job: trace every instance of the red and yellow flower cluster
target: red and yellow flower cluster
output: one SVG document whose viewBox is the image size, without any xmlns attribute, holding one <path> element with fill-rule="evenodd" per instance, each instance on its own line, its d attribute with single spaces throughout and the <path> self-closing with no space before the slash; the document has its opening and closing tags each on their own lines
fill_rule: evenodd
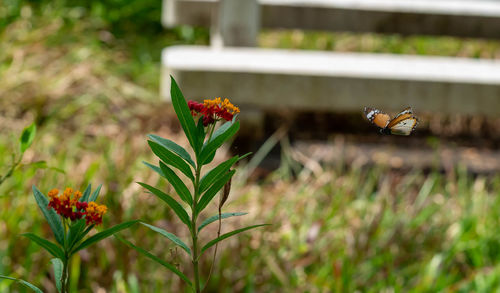
<svg viewBox="0 0 500 293">
<path fill-rule="evenodd" d="M 203 125 L 207 126 L 220 120 L 223 119 L 227 121 L 231 121 L 233 119 L 234 115 L 240 112 L 239 108 L 233 105 L 227 98 L 222 101 L 220 97 L 210 100 L 206 100 L 202 103 L 191 101 L 188 102 L 188 106 L 191 111 L 191 113 L 195 118 L 198 114 L 203 116 Z"/>
<path fill-rule="evenodd" d="M 52 189 L 48 194 L 50 201 L 47 207 L 53 208 L 59 215 L 72 221 L 80 219 L 85 216 L 86 223 L 87 225 L 92 224 L 98 225 L 102 223 L 102 217 L 106 212 L 108 208 L 104 205 L 99 205 L 94 202 L 80 202 L 79 200 L 82 196 L 81 191 L 75 191 L 71 188 L 66 188 L 60 196 L 58 189 Z"/>
</svg>

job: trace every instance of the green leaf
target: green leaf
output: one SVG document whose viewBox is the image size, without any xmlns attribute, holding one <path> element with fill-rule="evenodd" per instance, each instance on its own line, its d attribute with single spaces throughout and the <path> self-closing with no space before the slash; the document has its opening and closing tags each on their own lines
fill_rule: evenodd
<svg viewBox="0 0 500 293">
<path fill-rule="evenodd" d="M 191 206 L 193 201 L 191 194 L 189 190 L 179 177 L 177 176 L 173 170 L 172 170 L 162 162 L 160 160 L 160 167 L 162 171 L 167 179 L 172 185 L 181 199 L 186 203 Z"/>
<path fill-rule="evenodd" d="M 218 220 L 219 219 L 219 215 L 218 214 L 208 218 L 202 222 L 202 223 L 198 228 L 198 232 L 199 232 L 206 226 Z M 233 213 L 221 213 L 221 214 L 220 218 L 223 219 L 235 216 L 240 216 L 248 214 L 245 212 L 235 212 Z"/>
<path fill-rule="evenodd" d="M 152 193 L 165 202 L 172 208 L 181 221 L 184 223 L 191 229 L 191 224 L 190 219 L 186 211 L 185 210 L 177 201 L 167 194 L 149 185 L 144 183 L 138 182 L 140 185 L 147 189 Z"/>
<path fill-rule="evenodd" d="M 173 77 L 171 77 L 171 98 L 173 106 L 180 123 L 189 142 L 196 154 L 198 154 L 200 150 L 199 139 L 196 132 L 196 126 L 186 101 L 181 91 L 178 86 Z"/>
<path fill-rule="evenodd" d="M 145 226 L 158 233 L 159 233 L 173 242 L 177 245 L 184 249 L 189 255 L 191 255 L 191 251 L 187 245 L 179 238 L 176 235 L 158 227 L 141 222 L 141 224 Z"/>
<path fill-rule="evenodd" d="M 235 162 L 239 160 L 239 156 L 234 156 L 234 157 L 230 159 L 223 162 L 213 169 L 206 173 L 200 181 L 199 190 L 200 195 L 202 193 L 207 189 L 219 178 L 228 171 Z"/>
<path fill-rule="evenodd" d="M 90 237 L 84 241 L 77 247 L 71 251 L 72 254 L 93 244 L 110 236 L 139 222 L 139 220 L 131 220 L 133 221 L 129 221 L 121 223 L 110 228 L 100 232 Z"/>
<path fill-rule="evenodd" d="M 180 157 L 166 148 L 161 145 L 157 143 L 152 141 L 147 141 L 154 154 L 158 156 L 163 162 L 174 167 L 178 169 L 189 178 L 194 182 L 194 177 L 192 173 L 191 167 Z"/>
<path fill-rule="evenodd" d="M 165 174 L 160 170 L 162 169 L 157 166 L 143 161 L 143 165 L 144 164 L 151 169 L 157 173 L 164 178 L 166 178 Z"/>
<path fill-rule="evenodd" d="M 38 293 L 43 293 L 43 291 L 37 287 L 30 283 L 26 281 L 19 279 L 7 276 L 1 275 L 0 274 L 0 279 L 5 279 L 12 280 L 19 283 L 28 288 L 33 290 L 34 291 Z"/>
<path fill-rule="evenodd" d="M 190 155 L 184 148 L 174 142 L 170 140 L 156 135 L 151 134 L 147 136 L 155 142 L 161 145 L 171 151 L 177 154 L 191 165 L 191 166 L 196 167 L 195 164 Z"/>
<path fill-rule="evenodd" d="M 89 196 L 90 198 L 91 188 L 91 184 L 89 184 L 84 191 L 82 195 L 82 196 L 79 201 L 82 202 L 88 202 Z"/>
<path fill-rule="evenodd" d="M 234 174 L 237 170 L 232 170 L 228 172 L 223 176 L 219 177 L 219 178 L 203 195 L 199 201 L 196 206 L 196 213 L 199 214 L 210 202 L 214 197 L 223 187 L 229 180 Z"/>
<path fill-rule="evenodd" d="M 85 235 L 81 235 L 81 233 L 84 229 L 86 224 L 86 222 L 84 219 L 80 219 L 73 223 L 72 223 L 68 232 L 67 236 L 68 242 L 67 240 L 68 245 L 67 247 L 71 249 L 74 245 L 75 244 L 81 240 Z"/>
<path fill-rule="evenodd" d="M 192 287 L 192 282 L 181 272 L 173 265 L 164 261 L 156 256 L 145 250 L 141 248 L 136 246 L 130 242 L 121 237 L 117 235 L 113 235 L 115 237 L 127 245 L 140 253 L 156 262 L 165 267 L 177 275 L 183 280 L 191 287 Z"/>
<path fill-rule="evenodd" d="M 19 140 L 20 142 L 20 149 L 21 153 L 24 153 L 31 145 L 34 139 L 36 132 L 36 126 L 33 122 L 32 124 L 24 129 L 21 135 Z"/>
<path fill-rule="evenodd" d="M 198 147 L 200 150 L 204 142 L 206 136 L 205 127 L 203 124 L 203 119 L 201 118 L 198 119 L 197 130 L 198 143 Z"/>
<path fill-rule="evenodd" d="M 219 242 L 236 234 L 255 228 L 263 226 L 270 225 L 271 224 L 258 224 L 260 225 L 255 225 L 239 229 L 235 230 L 231 232 L 226 233 L 208 242 L 201 250 L 200 256 L 202 255 L 204 251 L 205 251 L 212 246 Z"/>
<path fill-rule="evenodd" d="M 238 161 L 243 159 L 247 157 L 253 153 L 251 152 L 249 152 L 239 157 Z"/>
<path fill-rule="evenodd" d="M 56 287 L 59 293 L 60 292 L 62 291 L 62 283 L 63 267 L 63 263 L 61 259 L 58 258 L 54 258 L 49 261 L 52 263 L 52 264 L 56 286 Z"/>
<path fill-rule="evenodd" d="M 234 123 L 230 122 L 227 122 L 217 129 L 214 133 L 210 141 L 203 147 L 200 155 L 199 160 L 203 165 L 208 164 L 218 148 L 226 141 L 234 135 L 239 129 L 239 121 Z"/>
<path fill-rule="evenodd" d="M 65 259 L 64 254 L 64 253 L 62 249 L 57 245 L 51 242 L 32 233 L 25 233 L 20 235 L 28 238 L 33 241 L 46 250 L 52 255 L 57 258 Z"/>
<path fill-rule="evenodd" d="M 100 184 L 92 194 L 89 199 L 89 202 L 95 202 L 97 199 L 99 194 L 102 187 L 102 183 L 101 186 Z"/>
<path fill-rule="evenodd" d="M 59 244 L 64 245 L 64 230 L 62 222 L 60 217 L 51 207 L 49 210 L 48 206 L 49 202 L 46 196 L 41 193 L 34 184 L 32 187 L 34 196 L 38 205 L 47 221 L 50 227 L 53 232 L 56 239 Z"/>
</svg>

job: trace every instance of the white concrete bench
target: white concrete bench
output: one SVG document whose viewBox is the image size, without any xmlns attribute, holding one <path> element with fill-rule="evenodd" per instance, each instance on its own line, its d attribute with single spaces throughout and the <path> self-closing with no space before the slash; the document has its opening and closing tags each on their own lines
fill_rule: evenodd
<svg viewBox="0 0 500 293">
<path fill-rule="evenodd" d="M 490 0 L 258 0 L 260 7 L 260 28 L 291 28 L 313 30 L 366 32 L 434 35 L 447 35 L 465 37 L 492 38 L 500 38 L 500 1 Z M 164 25 L 168 27 L 181 24 L 187 25 L 206 26 L 213 25 L 217 14 L 219 0 L 163 0 L 164 6 L 162 20 Z"/>
<path fill-rule="evenodd" d="M 457 58 L 411 56 L 376 54 L 338 53 L 327 52 L 274 50 L 254 48 L 226 48 L 216 49 L 208 47 L 186 46 L 175 46 L 164 49 L 162 58 L 163 64 L 162 96 L 169 97 L 170 73 L 175 77 L 187 98 L 210 98 L 218 96 L 229 97 L 238 105 L 251 105 L 266 109 L 284 108 L 335 111 L 360 111 L 363 105 L 374 105 L 384 108 L 398 110 L 410 105 L 419 111 L 438 111 L 444 113 L 481 114 L 498 116 L 500 112 L 500 61 L 494 61 Z"/>
<path fill-rule="evenodd" d="M 500 62 L 489 60 L 394 55 L 275 50 L 254 48 L 260 27 L 274 28 L 279 27 L 309 29 L 464 35 L 479 37 L 500 37 L 500 1 L 472 0 L 219 0 L 164 0 L 164 25 L 169 26 L 178 24 L 211 25 L 211 47 L 178 46 L 166 48 L 163 53 L 162 96 L 169 97 L 169 73 L 175 77 L 188 98 L 196 98 L 220 96 L 231 97 L 237 104 L 254 106 L 258 109 L 272 109 L 286 107 L 296 109 L 335 111 L 360 111 L 364 105 L 382 107 L 388 111 L 396 111 L 409 105 L 420 111 L 433 111 L 445 113 L 500 115 Z"/>
</svg>

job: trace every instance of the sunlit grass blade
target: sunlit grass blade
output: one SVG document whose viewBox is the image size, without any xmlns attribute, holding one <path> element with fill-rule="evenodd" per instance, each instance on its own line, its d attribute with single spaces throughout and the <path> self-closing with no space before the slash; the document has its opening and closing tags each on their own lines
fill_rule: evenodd
<svg viewBox="0 0 500 293">
<path fill-rule="evenodd" d="M 43 291 L 37 287 L 30 283 L 26 281 L 19 279 L 2 275 L 0 275 L 0 279 L 6 279 L 11 280 L 17 282 L 30 289 L 34 291 L 35 292 L 39 293 L 43 293 Z"/>
<path fill-rule="evenodd" d="M 52 263 L 52 264 L 56 286 L 58 292 L 61 292 L 62 288 L 62 283 L 63 267 L 63 263 L 61 259 L 57 258 L 54 258 L 49 261 Z"/>
<path fill-rule="evenodd" d="M 57 245 L 51 242 L 32 233 L 24 233 L 20 235 L 28 238 L 33 241 L 46 250 L 52 255 L 57 258 L 64 259 L 65 259 L 64 253 L 62 249 Z"/>
<path fill-rule="evenodd" d="M 184 174 L 190 179 L 194 182 L 194 177 L 190 166 L 180 157 L 166 148 L 159 144 L 153 141 L 147 141 L 150 147 L 154 154 L 158 156 L 163 162 L 176 168 Z"/>
<path fill-rule="evenodd" d="M 24 153 L 31 145 L 35 137 L 36 131 L 36 127 L 35 123 L 32 123 L 32 124 L 24 129 L 21 135 L 19 140 L 20 142 L 20 149 L 21 153 Z"/>
<path fill-rule="evenodd" d="M 190 155 L 184 148 L 172 141 L 168 139 L 152 134 L 151 134 L 147 136 L 155 142 L 159 144 L 178 155 L 191 165 L 191 166 L 196 167 L 195 164 Z"/>
<path fill-rule="evenodd" d="M 218 214 L 208 218 L 202 222 L 202 223 L 198 228 L 198 232 L 199 232 L 206 226 L 218 220 L 219 219 L 219 215 Z M 232 213 L 221 213 L 221 214 L 220 218 L 223 219 L 235 216 L 240 216 L 248 214 L 249 213 L 243 212 L 236 212 Z"/>
<path fill-rule="evenodd" d="M 211 161 L 210 158 L 212 158 L 218 148 L 226 141 L 233 136 L 238 131 L 240 126 L 239 121 L 233 122 L 227 122 L 217 129 L 214 133 L 211 139 L 207 144 L 203 146 L 200 156 L 199 155 L 199 160 L 203 165 L 207 164 Z"/>
<path fill-rule="evenodd" d="M 196 154 L 198 154 L 200 150 L 200 146 L 195 123 L 187 104 L 187 103 L 181 91 L 178 86 L 173 77 L 171 77 L 171 98 L 174 109 L 182 127 L 187 137 L 189 142 Z"/>
<path fill-rule="evenodd" d="M 202 193 L 207 189 L 219 178 L 228 171 L 235 162 L 239 160 L 239 156 L 234 156 L 234 157 L 220 164 L 216 167 L 208 172 L 200 181 L 199 189 L 199 193 Z"/>
<path fill-rule="evenodd" d="M 43 194 L 33 185 L 32 187 L 34 196 L 38 205 L 47 221 L 50 227 L 53 232 L 56 239 L 59 244 L 64 245 L 64 231 L 62 222 L 58 214 L 52 209 L 48 208 L 49 201 L 45 195 Z"/>
<path fill-rule="evenodd" d="M 91 188 L 91 184 L 89 184 L 84 191 L 82 195 L 82 196 L 79 201 L 82 202 L 88 202 L 89 196 L 90 198 Z"/>
<path fill-rule="evenodd" d="M 110 228 L 100 232 L 90 237 L 84 241 L 77 247 L 70 252 L 75 253 L 80 250 L 85 248 L 120 231 L 129 227 L 140 221 L 138 220 L 131 220 L 133 221 L 129 221 L 118 224 Z"/>
<path fill-rule="evenodd" d="M 143 162 L 144 166 L 145 165 L 164 178 L 166 178 L 164 173 L 162 172 L 160 167 L 157 166 L 144 161 Z"/>
<path fill-rule="evenodd" d="M 145 226 L 158 233 L 167 238 L 183 249 L 190 255 L 191 255 L 191 251 L 187 245 L 178 237 L 174 234 L 167 231 L 158 227 L 141 222 L 141 224 Z"/>
<path fill-rule="evenodd" d="M 165 202 L 172 208 L 181 221 L 185 224 L 191 229 L 191 224 L 189 216 L 185 210 L 177 201 L 167 194 L 149 185 L 144 183 L 138 182 L 140 185 L 147 189 L 152 193 Z"/>
<path fill-rule="evenodd" d="M 255 228 L 263 226 L 271 225 L 269 224 L 257 224 L 259 225 L 254 225 L 239 229 L 235 230 L 231 232 L 226 233 L 208 242 L 201 250 L 200 256 L 202 255 L 204 251 L 205 251 L 212 246 L 221 241 L 232 236 L 245 231 Z"/>
<path fill-rule="evenodd" d="M 217 180 L 203 195 L 196 206 L 196 213 L 199 214 L 210 202 L 213 198 L 229 180 L 234 174 L 237 170 L 231 170 Z"/>
<path fill-rule="evenodd" d="M 191 206 L 191 205 L 193 201 L 191 194 L 189 190 L 183 182 L 177 175 L 177 174 L 162 162 L 160 160 L 160 167 L 162 171 L 167 179 L 172 185 L 179 196 L 184 202 Z"/>
<path fill-rule="evenodd" d="M 96 189 L 92 194 L 89 199 L 89 202 L 95 202 L 97 199 L 99 195 L 102 185 L 103 184 L 99 185 Z"/>
<path fill-rule="evenodd" d="M 118 235 L 114 235 L 114 237 L 115 237 L 124 243 L 138 252 L 151 259 L 156 262 L 165 267 L 177 275 L 183 280 L 191 287 L 192 287 L 192 282 L 181 272 L 173 265 L 169 263 L 164 261 L 156 256 L 126 240 Z"/>
</svg>

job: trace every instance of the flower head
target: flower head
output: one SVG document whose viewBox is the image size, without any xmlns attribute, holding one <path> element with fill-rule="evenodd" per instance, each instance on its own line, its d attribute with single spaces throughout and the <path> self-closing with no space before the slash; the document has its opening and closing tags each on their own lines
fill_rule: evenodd
<svg viewBox="0 0 500 293">
<path fill-rule="evenodd" d="M 63 217 L 74 221 L 85 217 L 87 225 L 92 224 L 98 225 L 102 223 L 102 217 L 106 212 L 108 208 L 104 205 L 99 205 L 94 202 L 87 203 L 79 201 L 83 194 L 79 191 L 75 191 L 71 188 L 66 188 L 60 196 L 58 189 L 53 189 L 47 193 L 50 199 L 48 207 L 54 209 L 57 213 Z"/>
<path fill-rule="evenodd" d="M 231 121 L 235 115 L 240 112 L 239 108 L 233 105 L 227 98 L 222 101 L 220 97 L 210 100 L 207 99 L 202 103 L 191 101 L 188 102 L 188 106 L 191 111 L 191 114 L 195 117 L 199 115 L 203 116 L 203 125 L 207 126 L 220 120 L 223 119 L 227 121 Z"/>
</svg>

